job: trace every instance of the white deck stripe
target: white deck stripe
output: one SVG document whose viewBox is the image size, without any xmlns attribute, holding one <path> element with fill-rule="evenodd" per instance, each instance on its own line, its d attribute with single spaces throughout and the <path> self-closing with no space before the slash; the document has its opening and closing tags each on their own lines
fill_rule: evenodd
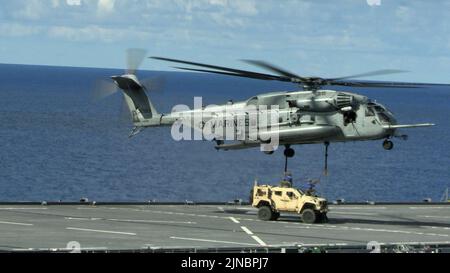
<svg viewBox="0 0 450 273">
<path fill-rule="evenodd" d="M 205 239 L 193 238 L 175 237 L 170 237 L 171 239 L 180 240 L 196 241 L 203 242 L 207 242 L 220 243 L 229 244 L 242 245 L 257 246 L 257 244 L 246 243 L 238 242 L 224 241 Z"/>
<path fill-rule="evenodd" d="M 388 209 L 385 207 L 334 207 L 332 208 L 333 212 L 335 210 L 379 210 L 377 209 L 383 210 Z"/>
<path fill-rule="evenodd" d="M 262 246 L 266 246 L 268 245 L 257 236 L 252 236 L 252 238 L 256 241 Z"/>
<path fill-rule="evenodd" d="M 241 226 L 241 228 L 243 231 L 249 235 L 253 235 L 253 232 L 248 229 L 247 227 L 243 226 Z"/>
<path fill-rule="evenodd" d="M 309 243 L 307 244 L 299 244 L 299 245 L 307 247 L 312 246 L 347 246 L 350 244 L 344 243 L 326 243 L 328 244 L 322 243 Z"/>
<path fill-rule="evenodd" d="M 102 218 L 86 218 L 70 217 L 65 217 L 66 220 L 70 220 L 85 221 L 93 221 L 102 220 Z"/>
<path fill-rule="evenodd" d="M 409 231 L 401 230 L 379 229 L 369 228 L 353 227 L 349 227 L 345 226 L 339 227 L 334 226 L 330 227 L 305 226 L 300 226 L 298 225 L 296 226 L 285 226 L 285 228 L 302 229 L 322 229 L 326 230 L 345 231 L 349 231 L 353 230 L 356 231 L 377 232 L 389 233 L 410 234 L 416 235 L 433 236 L 446 237 L 450 237 L 450 235 L 448 234 L 444 234 L 428 233 Z"/>
<path fill-rule="evenodd" d="M 0 221 L 0 224 L 14 225 L 25 226 L 33 226 L 33 224 L 25 223 L 10 222 L 4 221 Z"/>
<path fill-rule="evenodd" d="M 409 207 L 410 209 L 417 210 L 434 209 L 449 209 L 450 207 L 446 206 L 448 207 L 431 206 L 425 206 L 421 207 Z"/>
<path fill-rule="evenodd" d="M 421 226 L 424 228 L 439 229 L 450 230 L 450 227 L 446 227 L 432 226 Z"/>
<path fill-rule="evenodd" d="M 109 221 L 117 221 L 124 222 L 141 223 L 160 223 L 177 224 L 198 224 L 195 222 L 189 222 L 175 221 L 171 221 L 153 220 L 144 220 L 122 219 L 106 219 Z"/>
<path fill-rule="evenodd" d="M 237 219 L 233 217 L 229 217 L 233 222 L 239 224 L 240 223 Z"/>
<path fill-rule="evenodd" d="M 450 216 L 437 216 L 425 215 L 421 215 L 417 217 L 430 218 L 435 218 L 439 219 L 441 218 L 450 219 Z"/>
<path fill-rule="evenodd" d="M 104 233 L 115 234 L 128 235 L 132 236 L 136 236 L 136 233 L 124 232 L 113 231 L 101 230 L 88 229 L 80 228 L 68 227 L 65 229 L 72 230 L 80 231 L 93 232 Z"/>
<path fill-rule="evenodd" d="M 0 210 L 47 210 L 47 208 L 25 208 L 21 207 L 17 208 L 8 207 L 6 208 L 0 208 Z"/>
<path fill-rule="evenodd" d="M 355 212 L 339 212 L 331 211 L 328 213 L 333 214 L 350 215 L 357 215 L 368 216 L 379 215 L 376 213 L 371 213 Z"/>
</svg>

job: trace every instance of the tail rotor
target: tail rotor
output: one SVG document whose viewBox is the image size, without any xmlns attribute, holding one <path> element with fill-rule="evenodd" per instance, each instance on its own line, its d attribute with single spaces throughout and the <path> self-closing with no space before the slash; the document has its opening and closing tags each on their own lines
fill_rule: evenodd
<svg viewBox="0 0 450 273">
<path fill-rule="evenodd" d="M 110 81 L 100 80 L 95 83 L 93 94 L 94 100 L 101 100 L 117 93 L 120 89 L 124 96 L 125 108 L 127 108 L 125 112 L 129 113 L 125 119 L 124 111 L 120 111 L 119 121 L 129 120 L 130 113 L 135 127 L 145 126 L 143 124 L 158 115 L 157 111 L 153 106 L 146 92 L 159 91 L 163 89 L 164 81 L 163 77 L 158 77 L 149 79 L 139 80 L 136 74 L 146 57 L 147 51 L 143 49 L 128 49 L 126 52 L 126 69 L 125 74 L 118 76 L 112 76 Z"/>
</svg>

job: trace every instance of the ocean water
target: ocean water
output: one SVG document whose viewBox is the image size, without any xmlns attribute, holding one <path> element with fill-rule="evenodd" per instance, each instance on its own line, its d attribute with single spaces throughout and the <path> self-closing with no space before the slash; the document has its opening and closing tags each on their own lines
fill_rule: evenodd
<svg viewBox="0 0 450 273">
<path fill-rule="evenodd" d="M 263 154 L 257 149 L 224 152 L 215 150 L 213 142 L 177 142 L 171 139 L 170 128 L 147 129 L 133 139 L 127 138 L 132 125 L 124 121 L 122 97 L 119 93 L 100 101 L 92 101 L 92 90 L 96 80 L 123 73 L 119 70 L 12 65 L 0 65 L 0 201 L 76 201 L 83 197 L 98 201 L 186 201 L 226 201 L 239 198 L 246 199 L 255 178 L 261 183 L 278 183 L 282 176 L 284 161 L 282 150 L 271 156 Z M 297 185 L 302 187 L 308 178 L 321 178 L 318 191 L 330 200 L 342 198 L 348 201 L 420 201 L 424 198 L 440 199 L 445 189 L 450 186 L 450 90 L 443 88 L 424 88 L 420 89 L 350 89 L 375 99 L 392 110 L 401 124 L 435 122 L 437 127 L 405 130 L 410 137 L 408 141 L 396 140 L 394 151 L 384 151 L 379 141 L 332 144 L 330 148 L 329 177 L 323 177 L 323 145 L 304 145 L 295 147 L 297 154 L 289 163 Z M 193 105 L 193 96 L 202 96 L 205 104 L 225 102 L 230 99 L 241 100 L 263 92 L 297 90 L 295 85 L 211 75 L 171 72 L 140 72 L 139 77 L 163 77 L 165 84 L 163 90 L 149 94 L 160 112 L 170 112 L 172 106 L 178 104 Z"/>
</svg>

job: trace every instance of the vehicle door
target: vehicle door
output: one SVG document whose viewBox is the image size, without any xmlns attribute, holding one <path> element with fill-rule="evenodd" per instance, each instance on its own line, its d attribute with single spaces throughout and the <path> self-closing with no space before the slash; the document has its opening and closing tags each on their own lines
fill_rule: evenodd
<svg viewBox="0 0 450 273">
<path fill-rule="evenodd" d="M 292 190 L 289 190 L 285 191 L 286 200 L 288 201 L 284 202 L 286 211 L 297 211 L 300 198 L 298 191 Z"/>
</svg>

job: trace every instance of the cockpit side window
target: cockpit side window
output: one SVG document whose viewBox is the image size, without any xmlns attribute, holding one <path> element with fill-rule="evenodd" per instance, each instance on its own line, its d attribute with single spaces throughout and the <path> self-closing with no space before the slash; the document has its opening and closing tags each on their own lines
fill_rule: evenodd
<svg viewBox="0 0 450 273">
<path fill-rule="evenodd" d="M 381 122 L 384 122 L 389 123 L 390 121 L 390 119 L 386 114 L 382 113 L 378 113 L 378 116 Z"/>
<path fill-rule="evenodd" d="M 365 115 L 368 117 L 375 116 L 375 114 L 372 108 L 371 107 L 367 107 L 369 108 L 366 108 Z"/>
</svg>

